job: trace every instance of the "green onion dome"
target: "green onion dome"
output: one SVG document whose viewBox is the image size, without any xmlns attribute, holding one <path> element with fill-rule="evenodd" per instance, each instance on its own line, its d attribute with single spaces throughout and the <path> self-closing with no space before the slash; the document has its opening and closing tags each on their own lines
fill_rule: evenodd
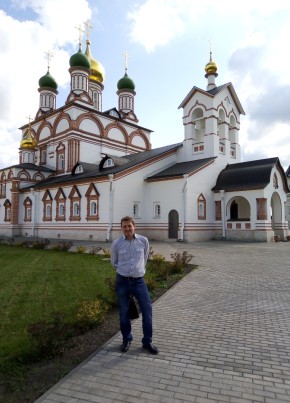
<svg viewBox="0 0 290 403">
<path fill-rule="evenodd" d="M 69 63 L 70 63 L 70 67 L 82 67 L 90 69 L 90 62 L 87 56 L 79 49 L 79 51 L 75 54 L 71 56 Z"/>
<path fill-rule="evenodd" d="M 39 87 L 42 88 L 51 88 L 55 90 L 57 89 L 58 85 L 54 78 L 53 78 L 49 72 L 48 70 L 46 74 L 47 75 L 45 75 L 39 79 Z"/>
<path fill-rule="evenodd" d="M 122 90 L 127 89 L 134 91 L 135 89 L 135 85 L 133 80 L 125 73 L 124 77 L 119 80 L 117 84 L 117 86 L 118 90 Z"/>
</svg>

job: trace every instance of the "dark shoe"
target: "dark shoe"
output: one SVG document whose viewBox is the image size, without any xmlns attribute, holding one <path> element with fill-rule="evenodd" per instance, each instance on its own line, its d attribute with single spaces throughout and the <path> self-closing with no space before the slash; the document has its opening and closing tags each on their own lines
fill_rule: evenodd
<svg viewBox="0 0 290 403">
<path fill-rule="evenodd" d="M 130 346 L 131 341 L 123 341 L 123 342 L 120 348 L 121 352 L 123 352 L 123 353 L 128 351 Z"/>
<path fill-rule="evenodd" d="M 158 348 L 151 343 L 147 344 L 143 344 L 143 348 L 149 351 L 150 353 L 155 355 L 158 354 Z"/>
</svg>

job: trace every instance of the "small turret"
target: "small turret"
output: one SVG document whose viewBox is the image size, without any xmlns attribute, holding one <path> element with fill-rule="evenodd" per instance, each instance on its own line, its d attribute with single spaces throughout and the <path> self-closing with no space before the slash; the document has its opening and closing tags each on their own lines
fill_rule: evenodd
<svg viewBox="0 0 290 403">
<path fill-rule="evenodd" d="M 129 77 L 127 72 L 128 70 L 127 62 L 128 60 L 128 56 L 127 52 L 124 53 L 125 59 L 125 75 L 118 81 L 117 86 L 118 89 L 117 94 L 119 97 L 118 108 L 122 118 L 125 120 L 130 120 L 135 122 L 139 122 L 134 112 L 134 98 L 136 94 L 135 89 L 135 84 L 133 80 Z"/>
<path fill-rule="evenodd" d="M 216 87 L 215 80 L 216 77 L 218 76 L 217 71 L 218 66 L 217 65 L 212 59 L 212 51 L 210 51 L 210 61 L 206 64 L 205 69 L 206 73 L 205 76 L 208 80 L 207 90 L 210 90 Z"/>
</svg>

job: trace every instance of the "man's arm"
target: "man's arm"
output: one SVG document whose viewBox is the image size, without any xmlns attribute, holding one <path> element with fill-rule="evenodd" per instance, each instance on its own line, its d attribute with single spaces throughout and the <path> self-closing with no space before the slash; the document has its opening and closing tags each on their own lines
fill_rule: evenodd
<svg viewBox="0 0 290 403">
<path fill-rule="evenodd" d="M 116 270 L 117 268 L 118 260 L 118 256 L 116 248 L 116 242 L 113 242 L 112 246 L 111 247 L 111 263 Z"/>
<path fill-rule="evenodd" d="M 150 247 L 149 246 L 149 242 L 147 238 L 145 236 L 144 239 L 144 257 L 145 265 L 146 265 L 149 255 L 149 251 Z"/>
</svg>

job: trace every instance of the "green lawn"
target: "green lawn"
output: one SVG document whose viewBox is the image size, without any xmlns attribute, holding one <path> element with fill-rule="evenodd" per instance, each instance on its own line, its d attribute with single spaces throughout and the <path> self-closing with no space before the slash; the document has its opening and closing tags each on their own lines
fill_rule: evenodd
<svg viewBox="0 0 290 403">
<path fill-rule="evenodd" d="M 104 279 L 109 278 L 114 278 L 115 272 L 109 261 L 103 260 L 101 256 L 56 251 L 52 250 L 38 250 L 30 248 L 0 245 L 0 362 L 16 359 L 29 353 L 31 345 L 27 332 L 28 325 L 42 320 L 49 321 L 53 318 L 56 312 L 61 313 L 67 323 L 74 322 L 77 309 L 80 303 L 84 301 L 94 301 L 100 295 L 106 299 L 110 297 L 110 290 Z"/>
</svg>

